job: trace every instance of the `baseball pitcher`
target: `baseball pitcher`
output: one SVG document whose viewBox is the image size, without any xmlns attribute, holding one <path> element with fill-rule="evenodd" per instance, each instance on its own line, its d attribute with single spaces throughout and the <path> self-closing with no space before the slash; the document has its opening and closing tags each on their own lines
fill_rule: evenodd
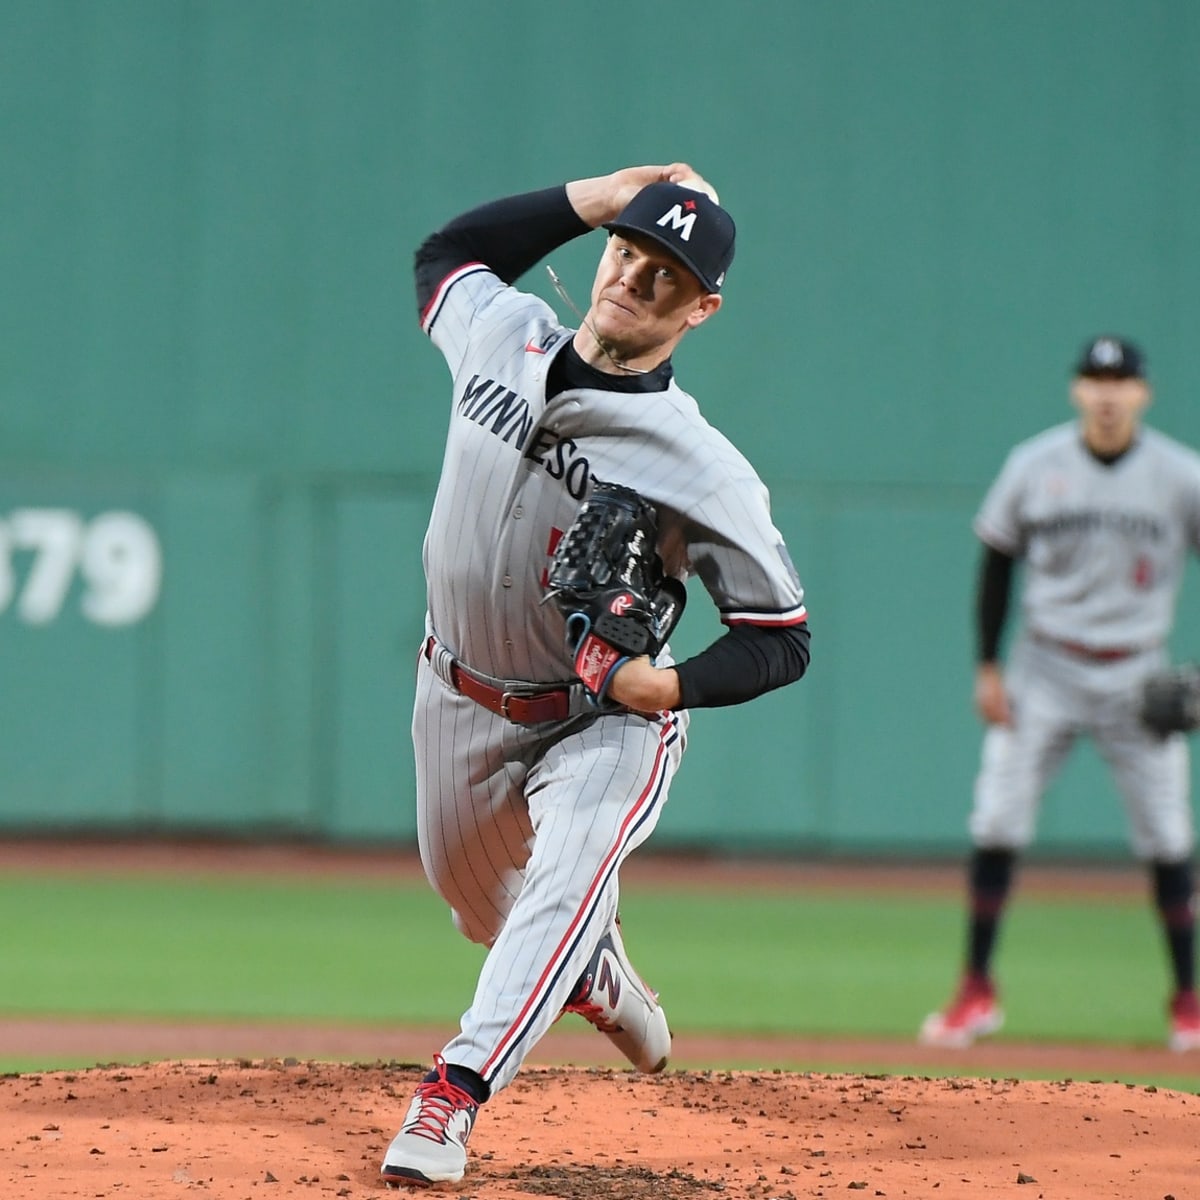
<svg viewBox="0 0 1200 1200">
<path fill-rule="evenodd" d="M 527 1054 L 564 1010 L 582 1014 L 642 1072 L 664 1068 L 672 1039 L 662 1006 L 628 961 L 618 917 L 618 876 L 622 861 L 653 832 L 684 750 L 690 708 L 740 703 L 800 678 L 809 663 L 809 640 L 803 591 L 755 470 L 676 383 L 671 355 L 685 335 L 718 315 L 735 244 L 735 224 L 710 187 L 684 163 L 631 168 L 485 204 L 454 219 L 420 246 L 414 263 L 421 326 L 445 357 L 452 378 L 445 457 L 424 545 L 429 620 L 419 655 L 414 719 L 419 847 L 429 880 L 449 906 L 459 931 L 488 950 L 459 1033 L 437 1055 L 383 1161 L 382 1174 L 389 1183 L 456 1182 L 467 1168 L 467 1141 L 480 1106 L 512 1080 Z M 586 310 L 575 329 L 514 281 L 556 248 L 601 226 L 607 234 Z M 675 664 L 666 638 L 683 611 L 685 581 L 694 575 L 717 607 L 728 632 L 695 658 Z"/>
</svg>

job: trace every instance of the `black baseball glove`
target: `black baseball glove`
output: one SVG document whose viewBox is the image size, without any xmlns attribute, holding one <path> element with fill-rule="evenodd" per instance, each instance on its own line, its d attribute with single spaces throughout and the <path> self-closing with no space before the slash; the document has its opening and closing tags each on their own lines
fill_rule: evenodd
<svg viewBox="0 0 1200 1200">
<path fill-rule="evenodd" d="M 1190 732 L 1200 726 L 1200 664 L 1187 664 L 1159 672 L 1149 677 L 1143 687 L 1141 718 L 1146 727 L 1162 737 L 1178 732 Z"/>
<path fill-rule="evenodd" d="M 636 491 L 616 484 L 599 482 L 557 545 L 550 565 L 547 599 L 553 599 L 566 621 L 568 647 L 573 655 L 573 669 L 597 704 L 603 701 L 613 674 L 628 658 L 658 653 L 678 621 L 687 599 L 682 582 L 666 574 L 656 550 L 657 518 L 655 511 Z"/>
</svg>

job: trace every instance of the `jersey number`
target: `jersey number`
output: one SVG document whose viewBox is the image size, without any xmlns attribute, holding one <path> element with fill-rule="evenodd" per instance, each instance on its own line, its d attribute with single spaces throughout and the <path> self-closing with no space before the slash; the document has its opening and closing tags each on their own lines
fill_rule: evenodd
<svg viewBox="0 0 1200 1200">
<path fill-rule="evenodd" d="M 552 526 L 548 539 L 546 553 L 547 559 L 551 559 L 564 533 L 562 529 Z M 549 586 L 549 561 L 543 568 L 541 576 L 541 585 L 544 591 Z"/>
</svg>

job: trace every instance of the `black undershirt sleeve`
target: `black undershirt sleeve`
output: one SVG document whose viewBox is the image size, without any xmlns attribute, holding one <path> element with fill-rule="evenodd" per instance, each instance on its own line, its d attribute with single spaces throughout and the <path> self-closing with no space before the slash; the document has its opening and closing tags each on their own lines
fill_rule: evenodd
<svg viewBox="0 0 1200 1200">
<path fill-rule="evenodd" d="M 978 580 L 976 609 L 977 629 L 977 653 L 979 662 L 995 662 L 998 657 L 1000 640 L 1008 610 L 1014 563 L 1013 557 L 985 544 L 981 557 Z"/>
<path fill-rule="evenodd" d="M 678 708 L 718 707 L 738 704 L 798 680 L 806 671 L 810 659 L 808 623 L 782 628 L 745 625 L 735 626 L 700 654 L 676 666 L 681 695 Z"/>
<path fill-rule="evenodd" d="M 510 285 L 551 251 L 592 229 L 577 214 L 567 198 L 565 185 L 488 202 L 456 217 L 436 233 L 429 236 L 415 252 L 414 263 L 418 312 L 423 312 L 443 279 L 457 268 L 472 262 L 481 262 Z"/>
</svg>

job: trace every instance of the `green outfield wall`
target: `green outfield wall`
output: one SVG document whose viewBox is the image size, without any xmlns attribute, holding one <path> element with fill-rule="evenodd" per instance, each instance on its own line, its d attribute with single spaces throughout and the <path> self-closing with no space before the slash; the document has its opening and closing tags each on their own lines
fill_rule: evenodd
<svg viewBox="0 0 1200 1200">
<path fill-rule="evenodd" d="M 416 324 L 409 263 L 418 240 L 454 212 L 488 198 L 639 162 L 688 159 L 716 183 L 740 227 L 724 310 L 676 354 L 679 379 L 759 467 L 809 594 L 814 665 L 803 684 L 734 710 L 695 713 L 690 751 L 658 835 L 658 845 L 881 854 L 960 853 L 980 734 L 970 707 L 974 509 L 1011 443 L 1065 417 L 1068 364 L 1087 335 L 1111 329 L 1141 339 L 1150 354 L 1160 428 L 1200 441 L 1200 221 L 1200 7 L 1187 0 L 899 0 L 566 4 L 472 0 L 8 0 L 0 10 L 0 660 L 0 831 L 203 831 L 390 842 L 413 837 L 408 719 L 423 600 L 419 547 L 440 464 L 450 379 Z M 1094 754 L 1085 747 L 1050 795 L 1040 828 L 1049 853 L 1121 855 L 1124 817 Z M 550 260 L 578 299 L 586 296 L 602 234 L 568 245 Z M 1200 655 L 1199 581 L 1189 572 L 1175 651 Z M 697 594 L 675 645 L 690 654 L 720 631 Z M 558 304 L 539 272 L 526 283 Z"/>
</svg>

